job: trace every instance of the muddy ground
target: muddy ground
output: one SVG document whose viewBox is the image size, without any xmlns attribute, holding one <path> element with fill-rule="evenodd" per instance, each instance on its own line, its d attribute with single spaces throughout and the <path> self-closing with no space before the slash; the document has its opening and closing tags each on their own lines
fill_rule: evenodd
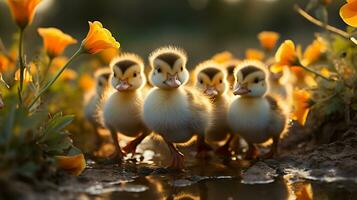
<svg viewBox="0 0 357 200">
<path fill-rule="evenodd" d="M 167 160 L 164 155 L 156 154 L 149 150 L 134 157 L 140 162 L 133 162 L 133 159 L 129 159 L 121 166 L 96 164 L 93 160 L 88 160 L 88 167 L 81 176 L 75 177 L 61 173 L 57 178 L 56 183 L 46 183 L 39 187 L 30 187 L 26 184 L 16 182 L 12 185 L 6 185 L 7 189 L 13 193 L 6 198 L 20 197 L 24 199 L 230 199 L 304 199 L 357 199 L 357 128 L 352 128 L 343 135 L 341 140 L 328 144 L 315 145 L 311 140 L 311 136 L 303 131 L 287 135 L 280 145 L 280 155 L 272 159 L 262 161 L 250 162 L 237 159 L 230 161 L 214 156 L 207 160 L 187 159 L 187 169 L 181 173 L 169 171 L 162 167 Z"/>
</svg>

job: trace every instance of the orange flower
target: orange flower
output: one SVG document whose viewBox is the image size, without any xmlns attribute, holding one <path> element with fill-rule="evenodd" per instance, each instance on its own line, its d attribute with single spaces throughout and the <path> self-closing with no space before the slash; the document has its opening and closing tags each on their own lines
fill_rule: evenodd
<svg viewBox="0 0 357 200">
<path fill-rule="evenodd" d="M 9 61 L 7 57 L 3 55 L 0 55 L 0 73 L 2 73 L 6 71 L 8 67 L 9 63 Z"/>
<path fill-rule="evenodd" d="M 223 63 L 228 61 L 234 59 L 234 57 L 232 53 L 228 51 L 225 51 L 218 53 L 213 56 L 212 59 L 214 61 L 218 63 Z"/>
<path fill-rule="evenodd" d="M 114 48 L 118 49 L 120 46 L 119 42 L 116 41 L 109 30 L 105 29 L 100 22 L 96 21 L 94 22 L 89 22 L 90 29 L 86 37 L 82 42 L 82 47 L 87 53 L 94 54 L 106 49 L 113 48 Z"/>
<path fill-rule="evenodd" d="M 326 45 L 324 41 L 320 38 L 318 39 L 313 41 L 313 43 L 308 46 L 304 52 L 303 57 L 302 63 L 306 66 L 314 63 L 320 59 L 321 55 L 322 54 L 327 50 Z"/>
<path fill-rule="evenodd" d="M 292 114 L 292 118 L 297 121 L 302 125 L 304 125 L 306 121 L 306 120 L 309 110 L 308 105 L 309 107 L 308 101 L 310 97 L 310 93 L 309 93 L 305 90 L 298 90 L 298 89 L 293 92 L 293 102 L 294 110 Z"/>
<path fill-rule="evenodd" d="M 347 3 L 343 5 L 340 9 L 340 15 L 344 22 L 349 25 L 353 27 L 357 27 L 357 1 L 355 0 L 347 0 Z"/>
<path fill-rule="evenodd" d="M 283 42 L 278 49 L 275 55 L 275 59 L 277 64 L 280 65 L 285 66 L 283 65 L 291 66 L 297 63 L 297 61 L 298 61 L 294 43 L 290 40 L 287 40 Z"/>
<path fill-rule="evenodd" d="M 19 27 L 23 29 L 24 28 L 29 24 L 32 22 L 35 12 L 35 10 L 37 6 L 41 1 L 42 0 L 7 0 L 7 1 L 9 5 L 13 16 L 15 20 Z"/>
<path fill-rule="evenodd" d="M 68 62 L 68 61 L 67 57 L 61 56 L 54 58 L 51 65 L 50 70 L 53 73 L 57 72 L 57 70 L 58 70 Z"/>
<path fill-rule="evenodd" d="M 86 164 L 85 159 L 83 154 L 78 154 L 80 155 L 70 156 L 56 156 L 58 168 L 66 171 L 73 175 L 77 176 L 81 174 L 85 168 L 86 166 Z"/>
<path fill-rule="evenodd" d="M 66 81 L 75 80 L 77 77 L 77 72 L 74 70 L 70 69 L 66 69 L 61 75 L 62 76 L 58 79 Z"/>
<path fill-rule="evenodd" d="M 261 61 L 263 60 L 265 56 L 263 52 L 255 49 L 247 49 L 245 53 L 246 59 L 253 60 L 257 60 Z"/>
<path fill-rule="evenodd" d="M 258 38 L 262 47 L 270 51 L 271 50 L 275 47 L 276 43 L 278 40 L 280 36 L 278 33 L 270 31 L 264 31 L 258 34 Z"/>
<path fill-rule="evenodd" d="M 95 82 L 93 78 L 89 75 L 87 74 L 83 74 L 85 75 L 82 75 L 79 81 L 79 84 L 81 88 L 85 91 L 87 91 L 93 88 L 95 84 Z"/>
<path fill-rule="evenodd" d="M 49 57 L 53 58 L 58 56 L 63 53 L 64 50 L 68 45 L 77 43 L 77 40 L 76 40 L 69 35 L 64 33 L 60 30 L 56 28 L 39 28 L 38 31 L 42 38 L 44 43 L 44 47 Z"/>
</svg>

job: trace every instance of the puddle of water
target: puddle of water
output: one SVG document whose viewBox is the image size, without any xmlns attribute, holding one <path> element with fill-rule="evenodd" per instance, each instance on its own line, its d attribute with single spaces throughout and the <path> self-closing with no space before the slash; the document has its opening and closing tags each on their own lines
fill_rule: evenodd
<svg viewBox="0 0 357 200">
<path fill-rule="evenodd" d="M 105 200 L 118 199 L 143 199 L 148 200 L 155 199 L 201 199 L 208 200 L 223 199 L 232 200 L 239 199 L 258 200 L 262 199 L 267 200 L 301 200 L 324 199 L 357 199 L 357 182 L 353 179 L 348 179 L 334 176 L 335 172 L 331 169 L 324 177 L 317 177 L 311 171 L 292 168 L 284 170 L 284 176 L 279 176 L 277 171 L 263 162 L 254 163 L 254 166 L 247 169 L 248 163 L 238 163 L 242 161 L 233 161 L 225 163 L 218 159 L 204 160 L 187 160 L 187 170 L 182 173 L 169 173 L 163 169 L 151 164 L 155 153 L 148 151 L 143 153 L 141 157 L 134 155 L 135 160 L 141 160 L 140 164 L 136 165 L 132 163 L 120 167 L 116 165 L 112 166 L 96 166 L 94 162 L 80 178 L 81 182 L 70 183 L 61 187 L 61 191 L 76 193 L 89 199 L 101 199 Z M 349 181 L 348 185 L 335 182 Z M 320 183 L 316 181 L 322 181 L 325 183 Z M 243 165 L 246 169 L 241 169 Z"/>
</svg>

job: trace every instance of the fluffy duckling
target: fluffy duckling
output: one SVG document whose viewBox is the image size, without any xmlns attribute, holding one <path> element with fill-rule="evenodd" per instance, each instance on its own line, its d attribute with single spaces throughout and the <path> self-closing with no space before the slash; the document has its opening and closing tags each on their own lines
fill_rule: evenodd
<svg viewBox="0 0 357 200">
<path fill-rule="evenodd" d="M 229 86 L 230 89 L 232 89 L 234 84 L 234 70 L 236 67 L 241 61 L 236 59 L 232 59 L 227 61 L 222 64 L 223 67 L 226 71 L 227 75 L 227 79 Z"/>
<path fill-rule="evenodd" d="M 204 94 L 211 100 L 213 104 L 212 117 L 212 124 L 206 132 L 206 141 L 209 143 L 216 143 L 224 141 L 229 137 L 225 145 L 217 149 L 222 154 L 230 156 L 229 145 L 231 138 L 229 135 L 230 131 L 229 126 L 227 120 L 227 114 L 229 102 L 229 98 L 226 93 L 228 87 L 227 76 L 225 71 L 219 64 L 212 61 L 205 61 L 197 66 L 195 72 L 195 87 Z"/>
<path fill-rule="evenodd" d="M 98 148 L 101 144 L 101 139 L 99 135 L 98 130 L 101 126 L 101 125 L 98 119 L 97 110 L 103 96 L 105 92 L 108 88 L 109 82 L 108 83 L 109 77 L 111 72 L 109 68 L 102 68 L 104 69 L 100 69 L 95 72 L 95 78 L 96 82 L 95 89 L 85 94 L 84 103 L 84 110 L 85 118 L 89 121 L 93 128 L 96 134 L 96 139 L 97 146 Z"/>
<path fill-rule="evenodd" d="M 110 95 L 110 96 L 105 102 L 103 106 L 103 121 L 106 127 L 110 130 L 116 150 L 114 156 L 112 157 L 121 161 L 123 157 L 123 153 L 119 145 L 117 133 L 118 132 L 130 137 L 136 137 L 133 141 L 129 142 L 127 146 L 123 149 L 125 153 L 135 153 L 136 148 L 149 133 L 141 118 L 142 114 L 143 96 L 141 90 L 146 81 L 143 69 L 145 68 L 142 60 L 138 55 L 126 53 L 112 60 L 111 64 L 110 64 L 112 72 L 111 79 L 110 81 L 112 86 L 116 91 Z"/>
<path fill-rule="evenodd" d="M 143 117 L 145 123 L 149 129 L 161 135 L 168 146 L 172 155 L 172 161 L 169 168 L 180 170 L 184 168 L 184 156 L 176 147 L 173 143 L 180 143 L 188 141 L 193 135 L 198 134 L 198 153 L 203 152 L 207 146 L 205 145 L 204 136 L 206 129 L 210 124 L 210 115 L 211 105 L 208 99 L 200 96 L 200 93 L 186 87 L 185 86 L 189 78 L 189 73 L 186 67 L 187 57 L 183 50 L 173 47 L 163 47 L 153 52 L 148 59 L 152 68 L 150 75 L 151 83 L 155 86 L 150 91 L 145 99 Z"/>
<path fill-rule="evenodd" d="M 264 157 L 268 158 L 277 153 L 277 146 L 280 136 L 285 129 L 287 122 L 287 118 L 275 99 L 270 96 L 266 95 L 269 87 L 268 82 L 269 79 L 267 70 L 262 62 L 246 61 L 239 65 L 236 69 L 234 74 L 235 76 L 235 83 L 233 93 L 235 95 L 239 95 L 230 103 L 228 114 L 228 122 L 233 132 L 238 134 L 244 138 L 248 144 L 249 148 L 245 159 L 250 159 L 255 158 L 257 151 L 253 144 L 262 143 L 272 138 L 273 142 L 271 149 Z"/>
</svg>

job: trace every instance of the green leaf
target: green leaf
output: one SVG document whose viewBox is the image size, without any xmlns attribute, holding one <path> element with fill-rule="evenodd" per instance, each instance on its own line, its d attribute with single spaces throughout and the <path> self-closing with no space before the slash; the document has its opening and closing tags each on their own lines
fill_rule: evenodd
<svg viewBox="0 0 357 200">
<path fill-rule="evenodd" d="M 43 136 L 40 140 L 40 142 L 44 142 L 48 140 L 54 140 L 52 139 L 56 137 L 56 134 L 68 125 L 74 120 L 74 116 L 73 115 L 61 116 L 58 114 L 57 114 L 53 116 L 53 117 L 48 123 L 44 130 L 43 131 Z"/>
</svg>

